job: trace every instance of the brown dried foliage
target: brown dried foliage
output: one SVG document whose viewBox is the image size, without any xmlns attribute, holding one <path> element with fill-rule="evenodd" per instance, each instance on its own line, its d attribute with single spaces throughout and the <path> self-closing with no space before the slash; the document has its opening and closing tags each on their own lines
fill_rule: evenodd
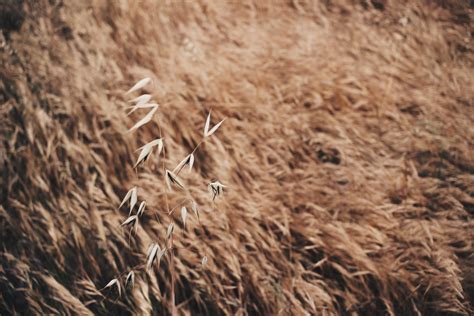
<svg viewBox="0 0 474 316">
<path fill-rule="evenodd" d="M 469 314 L 473 295 L 473 259 L 474 161 L 472 11 L 467 1 L 366 1 L 211 1 L 66 1 L 24 0 L 24 22 L 19 32 L 12 31 L 1 38 L 0 97 L 0 314 L 146 314 L 167 312 L 169 261 L 166 255 L 153 271 L 136 273 L 133 289 L 122 287 L 125 295 L 118 299 L 113 287 L 100 290 L 119 274 L 123 280 L 132 266 L 145 262 L 147 248 L 152 242 L 164 240 L 167 225 L 160 168 L 150 159 L 136 181 L 133 165 L 137 157 L 134 150 L 157 137 L 158 122 L 166 135 L 166 157 L 185 157 L 202 136 L 202 122 L 212 106 L 214 118 L 228 118 L 219 132 L 196 153 L 193 172 L 181 174 L 199 204 L 202 226 L 190 215 L 185 232 L 175 211 L 177 306 L 180 314 L 259 314 L 266 315 L 395 314 L 402 315 Z M 140 116 L 127 117 L 128 104 L 123 94 L 134 81 L 149 76 L 153 79 L 152 97 L 161 104 L 153 120 L 133 135 L 126 132 Z M 128 214 L 128 208 L 117 209 L 122 197 L 133 185 L 139 185 L 139 201 L 147 200 L 147 211 L 142 215 L 136 235 L 129 240 L 120 225 Z M 216 178 L 227 186 L 224 197 L 212 205 L 204 185 Z M 204 268 L 201 264 L 203 256 L 209 258 Z"/>
</svg>

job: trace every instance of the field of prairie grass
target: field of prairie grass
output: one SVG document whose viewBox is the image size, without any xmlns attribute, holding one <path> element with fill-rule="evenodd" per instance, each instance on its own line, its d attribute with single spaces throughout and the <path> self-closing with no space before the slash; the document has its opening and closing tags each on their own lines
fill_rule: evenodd
<svg viewBox="0 0 474 316">
<path fill-rule="evenodd" d="M 474 95 L 473 56 L 474 13 L 472 1 L 440 0 L 299 0 L 197 1 L 57 0 L 0 0 L 0 297 L 0 315 L 168 315 L 173 307 L 170 301 L 170 256 L 165 255 L 160 263 L 147 272 L 137 271 L 134 288 L 123 289 L 121 295 L 107 283 L 145 261 L 149 243 L 164 241 L 169 221 L 165 205 L 179 203 L 179 197 L 167 192 L 156 156 L 134 170 L 139 148 L 163 133 L 166 150 L 165 163 L 174 167 L 199 143 L 208 113 L 212 109 L 213 124 L 226 117 L 224 124 L 196 153 L 193 170 L 182 177 L 200 208 L 200 222 L 191 214 L 185 230 L 176 212 L 174 271 L 177 315 L 468 315 L 473 312 L 474 294 Z M 133 133 L 126 132 L 144 113 L 127 114 L 130 104 L 125 93 L 139 79 L 149 77 L 153 81 L 142 89 L 160 105 L 152 121 Z M 138 186 L 138 198 L 148 204 L 135 235 L 120 226 L 129 213 L 118 205 L 132 186 Z M 213 202 L 205 186 L 215 179 L 226 185 L 223 195 Z"/>
</svg>

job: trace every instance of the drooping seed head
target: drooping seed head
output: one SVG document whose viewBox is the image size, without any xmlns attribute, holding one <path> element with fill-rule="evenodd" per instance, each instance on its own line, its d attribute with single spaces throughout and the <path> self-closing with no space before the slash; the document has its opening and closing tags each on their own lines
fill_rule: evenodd
<svg viewBox="0 0 474 316">
<path fill-rule="evenodd" d="M 147 261 L 146 270 L 149 270 L 150 268 L 153 264 L 154 263 L 158 253 L 161 253 L 161 250 L 159 245 L 154 243 L 151 245 L 150 246 L 147 255 Z"/>
<path fill-rule="evenodd" d="M 170 191 L 172 189 L 172 185 L 175 185 L 181 189 L 184 189 L 184 186 L 179 178 L 172 172 L 168 170 L 166 170 L 165 180 Z"/>
<path fill-rule="evenodd" d="M 208 186 L 209 192 L 211 193 L 213 202 L 218 196 L 219 196 L 223 193 L 225 186 L 218 181 L 214 181 L 216 182 L 211 182 Z"/>
<path fill-rule="evenodd" d="M 137 220 L 137 215 L 133 215 L 129 217 L 120 225 L 123 226 L 131 225 L 134 226 L 136 224 Z"/>
<path fill-rule="evenodd" d="M 142 79 L 139 81 L 131 88 L 125 93 L 127 95 L 133 92 L 142 88 L 151 82 L 151 78 L 147 77 L 143 79 Z"/>
<path fill-rule="evenodd" d="M 127 276 L 125 282 L 125 288 L 129 287 L 133 288 L 135 283 L 135 274 L 133 270 L 127 274 Z"/>
<path fill-rule="evenodd" d="M 118 291 L 119 297 L 121 296 L 121 285 L 118 279 L 116 278 L 115 278 L 111 280 L 103 289 L 109 288 L 115 285 L 116 286 Z"/>
<path fill-rule="evenodd" d="M 141 217 L 139 216 L 143 215 L 144 211 L 145 211 L 146 203 L 145 201 L 142 201 L 137 212 L 137 217 Z"/>
<path fill-rule="evenodd" d="M 188 211 L 187 213 L 187 208 L 183 206 L 181 209 L 181 218 L 183 223 L 183 227 L 186 228 L 186 222 Z"/>
</svg>

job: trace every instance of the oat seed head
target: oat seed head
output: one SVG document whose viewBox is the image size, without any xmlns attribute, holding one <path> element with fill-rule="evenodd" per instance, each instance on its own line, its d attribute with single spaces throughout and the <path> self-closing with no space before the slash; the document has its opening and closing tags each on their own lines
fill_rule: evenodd
<svg viewBox="0 0 474 316">
<path fill-rule="evenodd" d="M 147 77 L 143 79 L 142 79 L 135 84 L 132 88 L 125 93 L 127 95 L 144 87 L 150 83 L 151 82 L 151 78 Z"/>
</svg>

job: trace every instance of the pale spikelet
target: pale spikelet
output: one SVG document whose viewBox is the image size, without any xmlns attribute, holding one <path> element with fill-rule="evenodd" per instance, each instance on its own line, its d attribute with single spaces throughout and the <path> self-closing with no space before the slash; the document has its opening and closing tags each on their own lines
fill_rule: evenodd
<svg viewBox="0 0 474 316">
<path fill-rule="evenodd" d="M 133 193 L 134 194 L 136 195 L 137 189 L 137 188 L 135 185 L 134 187 L 129 190 L 126 194 L 121 203 L 119 206 L 120 209 L 131 197 Z"/>
<path fill-rule="evenodd" d="M 207 256 L 205 256 L 202 258 L 202 262 L 201 260 L 202 267 L 205 267 L 206 263 L 207 265 L 208 260 Z"/>
<path fill-rule="evenodd" d="M 154 146 L 158 146 L 158 156 L 159 156 L 161 152 L 163 147 L 163 143 L 162 139 L 156 139 L 139 148 L 138 150 L 142 150 L 141 151 L 137 160 L 134 166 L 135 169 L 141 162 L 142 162 L 146 161 L 151 154 Z"/>
<path fill-rule="evenodd" d="M 135 225 L 135 224 L 137 220 L 137 215 L 133 215 L 129 217 L 121 224 L 121 226 L 134 225 Z"/>
<path fill-rule="evenodd" d="M 194 164 L 195 159 L 193 154 L 188 155 L 190 156 L 188 165 L 189 169 L 189 171 L 191 171 Z"/>
<path fill-rule="evenodd" d="M 125 93 L 127 95 L 133 92 L 142 88 L 151 82 L 151 78 L 147 77 L 143 79 L 142 79 L 135 84 L 132 88 Z"/>
<path fill-rule="evenodd" d="M 133 270 L 127 274 L 127 276 L 125 282 L 125 288 L 129 287 L 133 288 L 135 283 L 135 274 Z"/>
<path fill-rule="evenodd" d="M 158 108 L 159 106 L 159 104 L 155 103 L 147 103 L 145 104 L 138 104 L 131 107 L 130 106 L 130 110 L 127 114 L 127 115 L 131 115 L 134 112 L 139 109 L 154 108 Z"/>
<path fill-rule="evenodd" d="M 223 191 L 226 186 L 225 186 L 218 181 L 214 181 L 216 182 L 211 182 L 208 186 L 209 192 L 211 193 L 213 201 L 214 201 L 216 197 L 220 196 L 223 192 Z"/>
<path fill-rule="evenodd" d="M 206 137 L 210 136 L 216 132 L 217 130 L 222 124 L 225 120 L 224 118 L 223 120 L 222 120 L 211 129 L 206 136 Z"/>
<path fill-rule="evenodd" d="M 103 289 L 109 288 L 115 285 L 117 288 L 119 296 L 121 296 L 121 285 L 118 279 L 116 278 L 115 278 L 111 280 Z"/>
<path fill-rule="evenodd" d="M 191 153 L 182 160 L 176 167 L 173 171 L 173 173 L 178 174 L 187 164 L 190 172 L 192 168 L 194 163 L 194 155 Z"/>
<path fill-rule="evenodd" d="M 129 101 L 131 103 L 135 103 L 135 105 L 141 105 L 145 104 L 150 101 L 152 96 L 149 94 L 142 94 L 144 95 L 140 95 L 140 96 Z"/>
<path fill-rule="evenodd" d="M 209 112 L 209 113 L 206 120 L 204 131 L 204 137 L 208 137 L 210 136 L 217 131 L 217 130 L 225 120 L 226 119 L 224 119 L 217 124 L 209 131 L 211 116 L 211 112 Z"/>
<path fill-rule="evenodd" d="M 184 189 L 184 186 L 177 176 L 172 172 L 168 170 L 166 170 L 166 181 L 167 185 L 170 190 L 172 189 L 172 185 L 176 185 L 177 186 L 181 189 Z"/>
<path fill-rule="evenodd" d="M 159 245 L 157 244 L 152 244 L 149 248 L 149 250 L 147 254 L 147 261 L 146 270 L 149 270 L 153 264 L 157 256 L 157 253 L 160 252 L 161 254 L 161 250 Z"/>
<path fill-rule="evenodd" d="M 208 137 L 207 136 L 209 129 L 211 116 L 211 112 L 209 112 L 209 113 L 206 120 L 204 130 L 204 137 Z"/>
<path fill-rule="evenodd" d="M 149 146 L 153 147 L 158 146 L 158 154 L 160 154 L 163 148 L 163 138 L 157 138 L 141 147 L 140 147 L 135 151 L 137 151 L 141 150 L 147 146 Z"/>
<path fill-rule="evenodd" d="M 129 199 L 130 208 L 129 215 L 132 213 L 133 209 L 136 204 L 137 200 L 137 188 L 135 185 L 133 188 L 129 190 L 124 198 L 121 203 L 119 207 L 120 209 Z"/>
<path fill-rule="evenodd" d="M 131 132 L 146 124 L 152 120 L 153 116 L 157 110 L 158 109 L 158 105 L 154 105 L 154 106 L 145 117 L 144 117 L 131 128 L 130 127 L 129 132 Z"/>
<path fill-rule="evenodd" d="M 186 222 L 188 211 L 187 213 L 187 208 L 183 206 L 181 209 L 181 217 L 183 224 L 184 229 L 186 226 Z"/>
<path fill-rule="evenodd" d="M 130 205 L 129 216 L 132 213 L 133 209 L 136 204 L 138 199 L 137 194 L 137 190 L 136 186 L 134 191 L 133 189 L 130 199 Z"/>
<path fill-rule="evenodd" d="M 141 217 L 139 216 L 143 215 L 144 211 L 145 211 L 146 203 L 145 201 L 142 201 L 137 212 L 137 217 Z"/>
<path fill-rule="evenodd" d="M 193 212 L 196 216 L 198 219 L 199 220 L 200 220 L 198 207 L 197 203 L 193 200 L 191 203 L 191 207 Z"/>
<path fill-rule="evenodd" d="M 172 235 L 174 228 L 174 224 L 172 223 L 171 222 L 168 226 L 167 230 L 166 239 L 167 240 L 169 240 Z"/>
</svg>

